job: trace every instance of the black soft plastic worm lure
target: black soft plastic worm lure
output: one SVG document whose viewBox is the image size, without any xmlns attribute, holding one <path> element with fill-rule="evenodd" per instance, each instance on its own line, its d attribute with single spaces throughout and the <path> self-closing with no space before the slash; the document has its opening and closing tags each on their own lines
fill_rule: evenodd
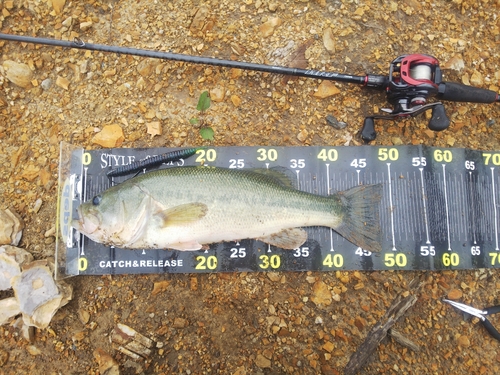
<svg viewBox="0 0 500 375">
<path fill-rule="evenodd" d="M 139 171 L 145 169 L 160 165 L 162 164 L 187 158 L 195 154 L 200 148 L 188 148 L 186 149 L 176 150 L 158 155 L 142 160 L 137 161 L 130 164 L 118 167 L 111 170 L 106 173 L 107 177 L 116 177 L 128 175 Z"/>
</svg>

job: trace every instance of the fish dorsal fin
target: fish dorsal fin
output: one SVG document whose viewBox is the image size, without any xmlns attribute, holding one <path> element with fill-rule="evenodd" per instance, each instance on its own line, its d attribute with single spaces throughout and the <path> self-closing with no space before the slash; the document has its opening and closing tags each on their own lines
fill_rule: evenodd
<svg viewBox="0 0 500 375">
<path fill-rule="evenodd" d="M 172 225 L 180 225 L 192 223 L 198 221 L 206 215 L 208 208 L 204 203 L 197 202 L 193 202 L 172 207 L 159 212 L 160 213 L 155 214 L 160 217 L 162 221 L 162 226 L 165 227 Z"/>
<path fill-rule="evenodd" d="M 267 236 L 258 238 L 260 240 L 266 243 L 285 249 L 295 249 L 301 246 L 307 239 L 307 233 L 304 229 L 300 228 L 291 228 L 289 229 L 284 229 L 277 233 L 272 234 Z"/>
<path fill-rule="evenodd" d="M 296 183 L 291 171 L 284 167 L 280 166 L 275 166 L 277 167 L 272 167 L 268 169 L 262 168 L 251 169 L 252 172 L 271 178 L 282 186 L 290 188 L 296 188 Z"/>
</svg>

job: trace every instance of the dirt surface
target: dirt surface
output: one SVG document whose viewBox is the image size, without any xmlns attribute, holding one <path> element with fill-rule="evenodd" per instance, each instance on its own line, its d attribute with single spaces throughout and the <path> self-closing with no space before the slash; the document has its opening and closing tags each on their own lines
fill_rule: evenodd
<svg viewBox="0 0 500 375">
<path fill-rule="evenodd" d="M 439 301 L 449 293 L 479 307 L 500 303 L 498 270 L 475 270 L 471 271 L 421 272 L 241 273 L 237 274 L 77 277 L 67 280 L 74 288 L 73 300 L 56 314 L 48 330 L 37 330 L 29 343 L 12 324 L 0 327 L 0 374 L 104 374 L 107 352 L 118 364 L 122 374 L 341 374 L 349 359 L 397 294 L 404 291 L 412 278 L 420 275 L 426 282 L 414 307 L 394 326 L 422 348 L 415 353 L 386 337 L 362 374 L 500 374 L 499 343 L 487 335 L 479 323 L 464 321 L 459 313 Z M 27 225 L 20 245 L 39 260 L 54 256 L 54 238 L 45 234 L 55 223 L 59 142 L 64 141 L 90 149 L 99 148 L 92 138 L 106 125 L 117 124 L 124 130 L 122 147 L 264 145 L 361 145 L 357 135 L 365 116 L 387 105 L 384 94 L 337 82 L 326 99 L 314 96 L 321 82 L 311 79 L 291 79 L 260 73 L 104 53 L 1 42 L 0 109 L 0 207 L 14 207 Z M 425 53 L 435 56 L 445 68 L 445 79 L 500 91 L 500 0 L 468 1 L 329 1 L 218 0 L 206 1 L 77 1 L 2 0 L 0 20 L 1 32 L 70 40 L 79 36 L 83 41 L 274 64 L 291 65 L 356 74 L 386 74 L 391 60 L 404 53 Z M 438 134 L 428 130 L 426 115 L 395 122 L 377 122 L 377 145 L 419 144 L 499 151 L 500 105 L 446 103 L 446 109 L 452 123 L 449 129 Z M 150 358 L 136 361 L 112 348 L 108 337 L 117 323 L 126 324 L 155 342 Z M 215 131 L 215 141 L 203 140 L 197 128 L 188 122 L 196 113 L 197 98 L 204 89 L 210 91 L 213 102 L 203 119 Z M 7 80 L 5 69 L 8 60 L 29 65 L 22 88 Z M 312 301 L 324 291 L 339 297 L 321 305 Z M 327 114 L 348 125 L 337 130 L 325 121 Z M 163 134 L 154 136 L 146 132 L 151 123 L 159 123 Z M 330 43 L 324 43 L 324 32 L 331 28 Z M 38 198 L 43 202 L 39 211 L 33 209 Z M 163 291 L 153 293 L 154 284 Z"/>
</svg>

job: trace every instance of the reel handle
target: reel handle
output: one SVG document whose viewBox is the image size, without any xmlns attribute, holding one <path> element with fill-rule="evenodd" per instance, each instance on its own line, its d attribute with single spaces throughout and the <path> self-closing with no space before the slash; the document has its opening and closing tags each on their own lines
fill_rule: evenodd
<svg viewBox="0 0 500 375">
<path fill-rule="evenodd" d="M 441 100 L 460 102 L 481 103 L 491 103 L 500 101 L 499 94 L 491 90 L 484 89 L 456 83 L 446 82 L 441 82 L 438 87 L 438 92 L 437 97 Z"/>
</svg>

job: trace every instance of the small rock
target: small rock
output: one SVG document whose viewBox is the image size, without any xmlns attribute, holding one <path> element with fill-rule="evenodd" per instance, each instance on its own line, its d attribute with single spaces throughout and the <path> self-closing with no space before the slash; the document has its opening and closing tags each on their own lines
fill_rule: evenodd
<svg viewBox="0 0 500 375">
<path fill-rule="evenodd" d="M 464 335 L 461 335 L 458 339 L 458 345 L 461 347 L 468 348 L 470 345 L 470 341 L 468 337 Z"/>
<path fill-rule="evenodd" d="M 21 314 L 19 303 L 15 297 L 11 297 L 9 298 L 5 298 L 0 301 L 0 325 L 8 323 L 10 319 L 20 314 Z"/>
<path fill-rule="evenodd" d="M 279 17 L 271 17 L 268 21 L 259 26 L 259 30 L 262 36 L 264 37 L 268 37 L 272 35 L 273 35 L 274 31 L 277 26 L 281 25 L 282 21 Z"/>
<path fill-rule="evenodd" d="M 104 126 L 102 130 L 93 137 L 92 142 L 100 145 L 107 148 L 120 147 L 124 140 L 124 134 L 122 128 L 117 124 L 108 125 Z"/>
<path fill-rule="evenodd" d="M 336 129 L 340 130 L 345 128 L 347 125 L 347 123 L 338 121 L 333 115 L 327 115 L 326 118 L 326 120 L 328 124 Z"/>
<path fill-rule="evenodd" d="M 182 318 L 177 317 L 177 318 L 174 319 L 173 326 L 175 328 L 183 328 L 187 326 L 188 324 L 187 320 Z"/>
<path fill-rule="evenodd" d="M 245 367 L 243 366 L 241 366 L 237 368 L 236 369 L 232 374 L 233 375 L 247 375 L 247 371 Z"/>
<path fill-rule="evenodd" d="M 313 295 L 310 300 L 318 306 L 327 306 L 331 304 L 332 302 L 332 296 L 326 284 L 322 281 L 317 281 L 313 286 Z"/>
<path fill-rule="evenodd" d="M 391 140 L 393 145 L 402 145 L 403 143 L 402 139 L 399 137 L 392 137 Z"/>
<path fill-rule="evenodd" d="M 4 210 L 0 210 L 0 245 L 10 245 L 17 246 L 22 236 L 22 232 L 24 228 L 24 224 L 21 217 L 14 211 L 10 209 L 6 209 Z"/>
<path fill-rule="evenodd" d="M 340 90 L 336 87 L 334 83 L 330 81 L 324 80 L 319 86 L 317 90 L 313 95 L 313 96 L 321 99 L 336 95 L 340 93 Z"/>
<path fill-rule="evenodd" d="M 101 374 L 112 375 L 120 375 L 119 367 L 118 363 L 114 360 L 112 356 L 111 356 L 103 350 L 98 347 L 93 353 L 97 363 L 99 367 L 99 371 Z"/>
<path fill-rule="evenodd" d="M 62 89 L 68 90 L 69 88 L 70 81 L 66 78 L 64 77 L 58 76 L 56 80 L 56 85 L 59 87 L 64 88 Z"/>
<path fill-rule="evenodd" d="M 330 353 L 334 350 L 335 347 L 333 343 L 329 341 L 327 341 L 322 347 L 324 350 Z"/>
<path fill-rule="evenodd" d="M 221 102 L 224 100 L 225 96 L 225 92 L 224 87 L 216 87 L 210 90 L 210 99 L 215 102 Z"/>
<path fill-rule="evenodd" d="M 161 135 L 162 133 L 162 127 L 160 122 L 158 121 L 153 122 L 147 123 L 147 133 L 149 134 L 153 137 L 156 135 Z"/>
<path fill-rule="evenodd" d="M 37 346 L 32 345 L 28 345 L 26 348 L 29 354 L 31 354 L 33 356 L 37 356 L 42 354 L 41 350 L 36 347 Z"/>
<path fill-rule="evenodd" d="M 6 351 L 2 349 L 0 349 L 0 367 L 3 367 L 7 362 L 9 357 L 9 353 Z M 242 373 L 241 375 L 243 375 Z"/>
<path fill-rule="evenodd" d="M 482 74 L 476 70 L 475 69 L 470 78 L 470 83 L 475 86 L 480 86 L 484 84 L 484 80 Z"/>
<path fill-rule="evenodd" d="M 89 322 L 90 318 L 90 314 L 87 310 L 83 309 L 79 309 L 78 311 L 78 315 L 79 319 L 82 323 L 82 324 L 86 324 Z"/>
<path fill-rule="evenodd" d="M 32 87 L 31 81 L 33 77 L 33 73 L 28 65 L 23 63 L 18 63 L 11 60 L 7 60 L 2 63 L 3 70 L 7 79 L 11 82 L 20 87 L 27 89 Z"/>
<path fill-rule="evenodd" d="M 262 368 L 270 368 L 271 366 L 271 361 L 267 358 L 262 355 L 263 354 L 258 354 L 255 360 L 255 363 L 257 367 Z"/>
<path fill-rule="evenodd" d="M 41 86 L 43 90 L 49 90 L 52 85 L 53 81 L 49 78 L 46 78 L 48 79 L 44 79 L 41 83 Z"/>
<path fill-rule="evenodd" d="M 270 280 L 274 282 L 278 282 L 280 280 L 280 276 L 279 273 L 275 272 L 269 272 L 268 271 L 267 276 Z"/>
<path fill-rule="evenodd" d="M 449 300 L 458 300 L 462 298 L 463 294 L 464 293 L 460 290 L 458 289 L 454 289 L 450 291 L 447 296 Z"/>
<path fill-rule="evenodd" d="M 442 66 L 443 69 L 449 69 L 457 71 L 462 71 L 465 67 L 464 61 L 462 57 L 457 55 L 455 55 Z"/>
<path fill-rule="evenodd" d="M 23 249 L 12 246 L 6 245 L 1 247 L 0 248 L 0 290 L 7 290 L 11 288 L 11 279 L 21 273 L 21 268 L 23 265 L 33 261 L 32 255 Z"/>
<path fill-rule="evenodd" d="M 51 1 L 53 9 L 57 13 L 55 14 L 60 14 L 65 4 L 66 0 L 53 0 Z"/>
<path fill-rule="evenodd" d="M 306 129 L 302 129 L 297 135 L 297 139 L 301 142 L 304 142 L 307 138 L 309 133 L 308 132 Z"/>
<path fill-rule="evenodd" d="M 335 53 L 335 46 L 334 37 L 332 29 L 328 27 L 324 30 L 323 37 L 323 43 L 328 52 L 331 54 Z"/>
<path fill-rule="evenodd" d="M 80 29 L 81 31 L 85 31 L 91 28 L 93 24 L 93 22 L 91 21 L 87 21 L 80 23 Z"/>
<path fill-rule="evenodd" d="M 197 9 L 190 26 L 190 31 L 192 32 L 201 31 L 205 28 L 206 21 L 209 15 L 209 8 L 204 5 Z"/>
<path fill-rule="evenodd" d="M 241 105 L 241 101 L 240 97 L 236 95 L 232 95 L 231 97 L 231 101 L 235 107 L 239 107 Z"/>
<path fill-rule="evenodd" d="M 268 7 L 269 11 L 274 12 L 276 11 L 279 5 L 279 3 L 277 2 L 271 2 L 273 3 L 269 3 Z"/>
<path fill-rule="evenodd" d="M 151 295 L 154 296 L 161 293 L 164 293 L 167 289 L 170 284 L 170 281 L 166 280 L 162 280 L 164 281 L 154 282 L 154 285 Z"/>
<path fill-rule="evenodd" d="M 141 60 L 139 64 L 137 66 L 137 70 L 140 75 L 145 78 L 149 77 L 153 72 L 156 68 L 156 67 L 159 63 L 156 59 L 148 58 L 150 59 L 145 59 Z"/>
</svg>

